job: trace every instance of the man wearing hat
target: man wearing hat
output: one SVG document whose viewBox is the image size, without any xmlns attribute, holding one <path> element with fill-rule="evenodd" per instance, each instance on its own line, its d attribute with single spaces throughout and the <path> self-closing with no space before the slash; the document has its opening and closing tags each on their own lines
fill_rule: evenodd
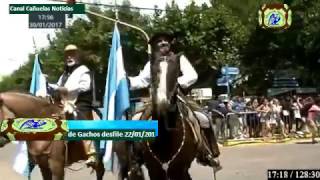
<svg viewBox="0 0 320 180">
<path fill-rule="evenodd" d="M 91 82 L 90 71 L 86 66 L 81 64 L 79 51 L 77 46 L 70 44 L 65 47 L 64 52 L 64 71 L 58 80 L 57 84 L 49 84 L 49 87 L 56 91 L 67 91 L 67 101 L 75 105 L 79 111 L 84 112 L 91 112 L 92 98 Z M 77 116 L 81 116 L 83 113 L 79 113 Z M 82 118 L 78 117 L 76 118 Z"/>
<path fill-rule="evenodd" d="M 184 55 L 179 55 L 177 60 L 180 62 L 180 72 L 181 76 L 177 80 L 179 85 L 183 90 L 188 88 L 197 81 L 198 77 L 197 73 L 191 64 L 188 60 Z M 150 39 L 149 44 L 151 44 L 152 49 L 158 51 L 161 56 L 169 56 L 173 54 L 171 47 L 175 38 L 171 34 L 160 32 L 162 33 L 157 33 Z M 146 88 L 150 85 L 151 81 L 150 60 L 144 67 L 144 69 L 140 72 L 138 76 L 132 77 L 128 77 L 130 89 L 133 90 L 144 88 Z M 189 106 L 191 106 L 194 112 L 194 114 L 198 120 L 206 137 L 207 142 L 211 142 L 211 138 L 214 138 L 214 134 L 211 129 L 209 124 L 209 119 L 208 115 L 204 114 L 199 106 L 195 107 L 195 102 L 191 101 L 187 99 Z M 204 146 L 205 150 L 201 151 L 205 153 L 200 155 L 202 159 L 199 159 L 202 164 L 213 166 L 218 166 L 217 162 L 214 159 L 210 154 Z M 211 145 L 209 145 L 212 152 Z"/>
<path fill-rule="evenodd" d="M 87 114 L 92 113 L 92 97 L 91 80 L 90 71 L 87 66 L 81 64 L 80 52 L 77 46 L 72 44 L 70 44 L 65 47 L 64 52 L 64 71 L 58 80 L 57 84 L 49 84 L 49 91 L 52 94 L 57 94 L 63 93 L 65 94 L 64 101 L 65 110 L 74 115 L 74 119 L 84 120 Z M 84 146 L 85 146 L 87 153 L 90 157 L 87 162 L 88 164 L 96 162 L 94 155 L 96 150 L 92 146 L 87 144 L 94 144 L 86 141 Z"/>
<path fill-rule="evenodd" d="M 182 74 L 183 75 L 178 78 L 178 82 L 181 87 L 183 88 L 187 88 L 189 87 L 196 82 L 198 78 L 198 74 L 197 73 L 191 64 L 188 60 L 184 55 L 180 55 L 180 69 Z M 163 56 L 166 56 L 172 53 L 171 48 L 172 42 L 174 39 L 173 35 L 166 33 L 157 33 L 150 39 L 149 43 L 153 46 L 158 46 L 160 51 Z M 130 87 L 131 90 L 146 88 L 150 85 L 151 79 L 150 65 L 150 61 L 148 61 L 144 68 L 137 77 L 129 77 Z"/>
</svg>

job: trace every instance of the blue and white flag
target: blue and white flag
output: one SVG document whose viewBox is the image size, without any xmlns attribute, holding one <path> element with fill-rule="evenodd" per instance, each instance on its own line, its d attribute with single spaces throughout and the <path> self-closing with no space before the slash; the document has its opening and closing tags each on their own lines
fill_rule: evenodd
<svg viewBox="0 0 320 180">
<path fill-rule="evenodd" d="M 123 62 L 122 49 L 120 42 L 120 36 L 116 23 L 115 25 L 112 40 L 112 46 L 110 52 L 108 64 L 108 68 L 106 81 L 103 110 L 102 113 L 104 120 L 117 120 L 124 119 L 124 114 L 126 110 L 130 107 L 129 96 L 129 92 L 127 80 Z M 113 157 L 112 148 L 112 141 L 103 141 L 99 146 L 106 149 L 104 154 L 103 161 L 107 170 L 111 170 L 110 164 L 112 164 Z"/>
<path fill-rule="evenodd" d="M 47 93 L 47 88 L 46 83 L 47 85 L 46 79 L 43 73 L 42 72 L 40 64 L 40 60 L 39 59 L 38 54 L 36 54 L 35 57 L 33 69 L 32 78 L 30 88 L 30 93 L 36 96 L 46 97 Z"/>
<path fill-rule="evenodd" d="M 30 177 L 31 173 L 34 167 L 34 165 L 29 162 L 27 146 L 25 141 L 20 141 L 18 145 L 18 150 L 14 160 L 13 169 L 18 173 L 24 176 L 28 176 L 30 180 Z M 38 54 L 36 54 L 35 57 L 32 75 L 32 78 L 30 88 L 30 93 L 34 95 L 39 96 L 45 97 L 47 95 L 46 84 L 46 79 L 44 75 L 41 70 Z"/>
</svg>

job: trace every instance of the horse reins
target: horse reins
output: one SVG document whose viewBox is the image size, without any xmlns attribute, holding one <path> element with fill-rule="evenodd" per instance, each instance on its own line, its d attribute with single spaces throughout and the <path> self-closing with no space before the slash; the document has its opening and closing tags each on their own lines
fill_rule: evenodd
<svg viewBox="0 0 320 180">
<path fill-rule="evenodd" d="M 186 134 L 185 122 L 181 119 L 182 124 L 183 128 L 183 138 L 181 143 L 180 146 L 177 151 L 172 157 L 169 161 L 165 162 L 162 162 L 156 155 L 152 150 L 148 141 L 147 142 L 147 148 L 150 153 L 151 153 L 153 158 L 160 164 L 162 168 L 165 172 L 166 173 L 166 177 L 168 177 L 168 170 L 170 166 L 170 165 L 176 158 L 181 151 L 183 147 L 185 142 Z"/>
</svg>

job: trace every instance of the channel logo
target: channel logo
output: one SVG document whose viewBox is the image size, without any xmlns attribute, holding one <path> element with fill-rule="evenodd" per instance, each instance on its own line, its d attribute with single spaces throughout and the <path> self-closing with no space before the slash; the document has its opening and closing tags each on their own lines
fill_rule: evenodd
<svg viewBox="0 0 320 180">
<path fill-rule="evenodd" d="M 290 27 L 292 23 L 292 12 L 288 5 L 286 4 L 264 4 L 260 9 L 258 13 L 259 17 L 259 25 L 263 28 L 265 29 L 280 30 L 286 29 Z"/>
</svg>

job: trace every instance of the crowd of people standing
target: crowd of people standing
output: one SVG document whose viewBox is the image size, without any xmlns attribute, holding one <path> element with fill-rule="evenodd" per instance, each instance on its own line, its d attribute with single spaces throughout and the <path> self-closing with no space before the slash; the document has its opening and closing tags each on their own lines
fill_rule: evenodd
<svg viewBox="0 0 320 180">
<path fill-rule="evenodd" d="M 214 117 L 216 128 L 216 136 L 223 139 L 228 138 L 234 139 L 254 137 L 271 137 L 277 134 L 284 138 L 293 135 L 298 136 L 310 131 L 312 134 L 312 143 L 316 142 L 315 138 L 318 134 L 318 122 L 320 119 L 320 97 L 302 97 L 294 95 L 293 96 L 289 96 L 273 98 L 259 97 L 234 97 L 230 99 L 224 97 L 220 97 L 216 100 L 209 101 L 207 107 Z"/>
</svg>

